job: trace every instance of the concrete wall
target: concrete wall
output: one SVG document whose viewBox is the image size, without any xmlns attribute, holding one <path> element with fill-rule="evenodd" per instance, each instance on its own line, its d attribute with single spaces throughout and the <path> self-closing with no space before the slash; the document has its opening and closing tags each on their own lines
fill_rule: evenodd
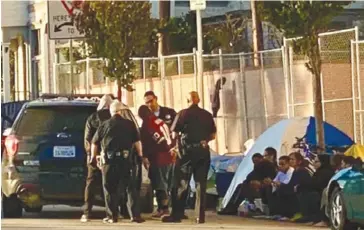
<svg viewBox="0 0 364 230">
<path fill-rule="evenodd" d="M 287 118 L 287 104 L 286 95 L 290 96 L 288 102 L 296 104 L 290 108 L 291 116 L 310 116 L 314 115 L 312 76 L 307 70 L 303 63 L 296 62 L 291 68 L 293 85 L 287 95 L 284 76 L 282 67 L 267 68 L 263 71 L 253 68 L 245 70 L 245 80 L 238 70 L 225 71 L 222 75 L 228 80 L 220 93 L 221 106 L 216 121 L 218 132 L 218 140 L 211 143 L 211 147 L 221 153 L 230 153 L 239 152 L 243 149 L 242 145 L 248 138 L 256 138 L 267 128 L 282 119 Z M 341 64 L 337 63 L 331 64 L 323 63 L 323 72 L 324 100 L 339 100 L 337 101 L 324 103 L 326 121 L 336 126 L 353 138 L 353 113 L 352 100 L 343 101 L 339 99 L 351 98 L 351 64 Z M 143 98 L 144 91 L 154 90 L 158 96 L 160 104 L 172 107 L 178 111 L 187 107 L 186 95 L 190 91 L 195 89 L 195 77 L 192 73 L 184 75 L 167 77 L 165 84 L 165 91 L 163 91 L 162 81 L 158 78 L 143 80 L 135 80 L 135 92 L 124 92 L 123 101 L 136 113 L 138 107 L 144 103 Z M 219 71 L 204 73 L 204 93 L 205 109 L 211 111 L 210 95 L 214 89 L 216 81 L 221 77 Z M 91 93 L 116 93 L 116 87 L 114 83 L 92 85 Z M 360 68 L 364 77 L 364 63 Z M 77 92 L 85 92 L 82 85 Z"/>
<path fill-rule="evenodd" d="M 260 75 L 261 70 L 246 71 L 245 76 L 247 84 L 246 90 L 247 100 L 247 117 L 245 112 L 243 76 L 237 71 L 224 72 L 223 75 L 227 80 L 220 94 L 221 105 L 216 122 L 218 130 L 218 140 L 211 143 L 212 148 L 221 153 L 228 153 L 241 152 L 243 143 L 249 138 L 257 138 L 266 128 L 265 115 L 263 103 L 264 99 Z M 148 90 L 154 90 L 158 96 L 160 104 L 167 106 L 172 107 L 177 111 L 187 107 L 187 102 L 186 97 L 190 91 L 195 89 L 195 76 L 192 74 L 184 74 L 186 75 L 168 77 L 165 82 L 165 91 L 163 91 L 162 83 L 161 79 L 135 80 L 135 92 L 124 93 L 124 103 L 127 103 L 135 113 L 140 105 L 144 104 L 143 97 L 144 92 Z M 272 115 L 267 120 L 268 126 L 285 117 L 275 116 L 275 114 L 281 115 L 286 113 L 286 109 L 284 97 L 285 94 L 283 72 L 282 68 L 272 68 L 264 71 L 265 91 L 267 102 L 268 115 Z M 205 108 L 211 112 L 211 104 L 210 97 L 215 87 L 215 83 L 222 76 L 217 72 L 210 72 L 204 74 L 204 94 Z M 89 93 L 116 93 L 116 88 L 114 83 L 93 85 Z M 80 80 L 77 92 L 84 93 L 86 88 L 83 85 L 84 80 Z M 79 77 L 84 79 L 84 75 L 82 72 Z"/>
</svg>

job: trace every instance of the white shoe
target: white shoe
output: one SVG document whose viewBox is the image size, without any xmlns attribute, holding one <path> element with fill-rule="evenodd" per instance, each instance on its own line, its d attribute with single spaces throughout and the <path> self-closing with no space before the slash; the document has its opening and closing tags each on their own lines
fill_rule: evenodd
<svg viewBox="0 0 364 230">
<path fill-rule="evenodd" d="M 106 217 L 106 218 L 103 219 L 103 223 L 111 223 L 109 224 L 115 223 L 118 221 L 111 218 Z"/>
<path fill-rule="evenodd" d="M 80 221 L 83 223 L 85 223 L 89 221 L 88 217 L 84 214 L 83 216 L 82 214 Z"/>
</svg>

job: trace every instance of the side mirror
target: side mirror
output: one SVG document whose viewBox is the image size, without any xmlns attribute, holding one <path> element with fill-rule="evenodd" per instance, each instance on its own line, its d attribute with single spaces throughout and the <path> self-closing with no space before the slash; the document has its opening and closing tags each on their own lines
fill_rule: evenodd
<svg viewBox="0 0 364 230">
<path fill-rule="evenodd" d="M 5 137 L 10 135 L 12 131 L 12 129 L 10 128 L 8 128 L 4 130 L 3 135 Z"/>
</svg>

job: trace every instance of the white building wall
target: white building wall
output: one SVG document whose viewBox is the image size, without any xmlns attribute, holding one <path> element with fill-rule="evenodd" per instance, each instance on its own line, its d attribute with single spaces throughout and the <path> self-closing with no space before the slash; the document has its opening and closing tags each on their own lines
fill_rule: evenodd
<svg viewBox="0 0 364 230">
<path fill-rule="evenodd" d="M 4 102 L 9 102 L 11 98 L 11 94 L 10 87 L 10 78 L 9 54 L 10 48 L 9 49 L 9 44 L 2 44 L 2 68 L 3 86 L 3 96 L 2 100 L 4 100 Z"/>
<path fill-rule="evenodd" d="M 19 44 L 18 49 L 16 54 L 17 56 L 17 70 L 18 68 L 17 77 L 18 82 L 17 87 L 17 99 L 20 100 L 25 100 L 24 93 L 26 90 L 26 82 L 24 82 L 25 75 L 26 73 L 24 70 L 25 61 L 24 56 L 25 51 L 22 44 Z"/>
<path fill-rule="evenodd" d="M 1 0 L 1 27 L 11 27 L 26 26 L 28 22 L 28 7 L 29 1 L 5 1 Z"/>
<path fill-rule="evenodd" d="M 51 82 L 53 72 L 52 68 L 52 64 L 54 59 L 53 55 L 49 55 L 55 53 L 54 46 L 54 42 L 49 40 L 47 30 L 46 32 L 48 19 L 47 10 L 47 0 L 38 0 L 33 2 L 34 6 L 34 12 L 30 13 L 29 20 L 32 25 L 33 29 L 40 29 L 39 44 L 40 54 L 32 59 L 39 61 L 39 69 L 38 73 L 34 73 L 41 79 L 41 93 L 52 92 L 52 80 Z"/>
</svg>

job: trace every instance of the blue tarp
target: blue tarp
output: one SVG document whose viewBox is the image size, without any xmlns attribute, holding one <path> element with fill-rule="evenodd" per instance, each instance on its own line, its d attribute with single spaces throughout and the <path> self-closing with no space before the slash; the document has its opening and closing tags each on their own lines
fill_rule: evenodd
<svg viewBox="0 0 364 230">
<path fill-rule="evenodd" d="M 335 127 L 332 125 L 326 122 L 324 122 L 325 142 L 326 146 L 350 146 L 354 144 L 353 140 L 340 130 Z M 310 117 L 309 122 L 306 133 L 306 139 L 309 144 L 315 145 L 317 144 L 316 137 L 316 127 L 315 122 L 316 122 L 314 117 Z"/>
<path fill-rule="evenodd" d="M 216 173 L 231 172 L 235 172 L 242 160 L 244 156 L 242 155 L 238 155 L 240 156 L 216 156 L 211 158 L 211 160 L 210 169 L 214 171 Z"/>
</svg>

